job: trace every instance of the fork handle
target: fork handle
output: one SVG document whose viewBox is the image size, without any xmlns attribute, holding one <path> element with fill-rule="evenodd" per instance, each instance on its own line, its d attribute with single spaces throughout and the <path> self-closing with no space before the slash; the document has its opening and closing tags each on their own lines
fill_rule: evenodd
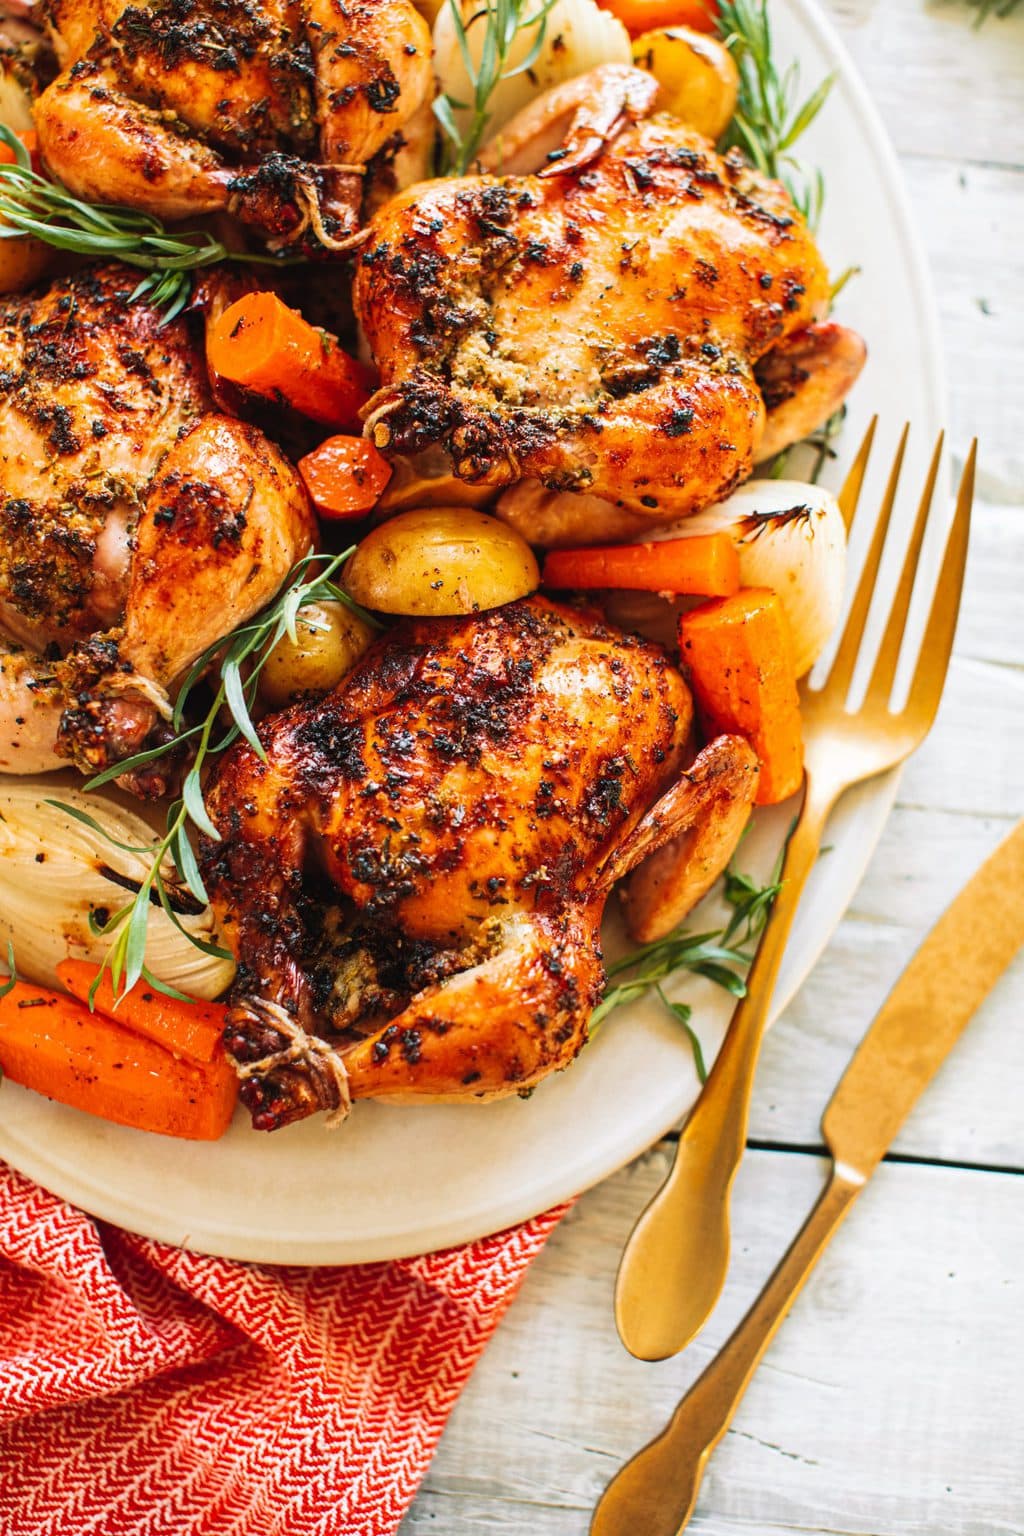
<svg viewBox="0 0 1024 1536">
<path fill-rule="evenodd" d="M 833 1167 L 828 1184 L 752 1307 L 725 1344 L 680 1403 L 665 1430 L 632 1458 L 607 1488 L 595 1511 L 590 1536 L 624 1536 L 641 1530 L 645 1536 L 675 1536 L 684 1529 L 693 1510 L 707 1460 L 728 1427 L 752 1375 L 818 1259 L 864 1184 L 855 1170 Z"/>
<path fill-rule="evenodd" d="M 680 1143 L 697 1142 L 718 1147 L 718 1154 L 705 1170 L 720 1180 L 720 1187 L 709 1192 L 709 1198 L 727 1202 L 732 1179 L 745 1147 L 749 1105 L 760 1045 L 783 955 L 806 881 L 817 860 L 829 806 L 814 796 L 812 783 L 808 780 L 803 807 L 786 849 L 781 884 L 747 979 L 746 994 L 738 1003 L 704 1089 L 681 1132 Z M 681 1156 L 679 1163 L 681 1170 L 687 1161 Z M 722 1152 L 727 1146 L 730 1154 L 727 1159 Z"/>
<path fill-rule="evenodd" d="M 663 1359 L 683 1348 L 707 1319 L 720 1294 L 728 1267 L 730 1190 L 745 1147 L 750 1097 L 760 1042 L 782 956 L 804 884 L 815 861 L 828 808 L 814 793 L 809 779 L 803 808 L 785 852 L 782 886 L 771 911 L 748 980 L 746 995 L 738 1004 L 705 1087 L 681 1131 L 673 1164 L 665 1182 L 641 1216 L 623 1254 L 616 1285 L 615 1310 L 620 1337 L 631 1353 L 648 1360 Z"/>
</svg>

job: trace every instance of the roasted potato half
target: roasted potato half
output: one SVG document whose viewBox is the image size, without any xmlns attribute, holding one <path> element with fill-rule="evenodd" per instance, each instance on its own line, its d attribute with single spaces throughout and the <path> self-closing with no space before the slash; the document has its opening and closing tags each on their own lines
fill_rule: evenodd
<svg viewBox="0 0 1024 1536">
<path fill-rule="evenodd" d="M 344 585 L 354 600 L 369 609 L 389 614 L 434 617 L 466 614 L 495 608 L 532 593 L 539 585 L 539 570 L 531 549 L 517 532 L 498 520 L 471 508 L 431 507 L 405 511 L 374 529 L 360 544 L 344 569 Z"/>
<path fill-rule="evenodd" d="M 730 52 L 719 40 L 681 25 L 646 32 L 635 38 L 633 44 L 633 63 L 655 76 L 661 87 L 658 105 L 713 141 L 721 136 L 735 112 L 739 85 L 738 70 Z"/>
<path fill-rule="evenodd" d="M 374 630 L 358 615 L 341 602 L 322 602 L 303 606 L 295 619 L 296 640 L 285 634 L 269 654 L 260 674 L 259 689 L 261 697 L 273 708 L 282 708 L 308 693 L 324 693 L 335 687 L 356 664 L 373 639 Z"/>
</svg>

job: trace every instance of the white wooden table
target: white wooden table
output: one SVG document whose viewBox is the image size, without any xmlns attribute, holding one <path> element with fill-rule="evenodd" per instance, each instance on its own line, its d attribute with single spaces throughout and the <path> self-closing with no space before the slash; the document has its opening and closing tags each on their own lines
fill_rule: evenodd
<svg viewBox="0 0 1024 1536">
<path fill-rule="evenodd" d="M 956 654 L 933 736 L 905 771 L 898 804 L 858 896 L 814 974 L 767 1039 L 754 1100 L 750 1149 L 738 1179 L 734 1211 L 734 1264 L 723 1300 L 703 1336 L 681 1357 L 656 1367 L 632 1361 L 618 1342 L 610 1310 L 615 1266 L 630 1226 L 666 1171 L 670 1141 L 585 1196 L 542 1253 L 456 1410 L 401 1536 L 584 1536 L 596 1496 L 623 1459 L 651 1436 L 750 1302 L 816 1195 L 823 1172 L 818 1117 L 855 1044 L 925 930 L 1024 809 L 1024 14 L 972 31 L 970 10 L 958 0 L 825 0 L 881 108 L 900 156 L 936 281 L 951 390 L 950 430 L 958 458 L 974 431 L 981 437 L 981 491 Z M 1024 1520 L 1024 960 L 1017 960 L 927 1094 L 785 1324 L 709 1468 L 691 1530 L 716 1536 L 1022 1536 Z"/>
</svg>

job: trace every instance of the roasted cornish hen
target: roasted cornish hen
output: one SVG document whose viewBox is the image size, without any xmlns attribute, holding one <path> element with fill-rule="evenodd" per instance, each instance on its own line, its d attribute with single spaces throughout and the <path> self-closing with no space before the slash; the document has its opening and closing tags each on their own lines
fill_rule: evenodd
<svg viewBox="0 0 1024 1536">
<path fill-rule="evenodd" d="M 139 279 L 130 268 L 109 265 L 80 271 L 34 292 L 0 301 L 0 633 L 29 652 L 0 659 L 3 767 L 28 771 L 59 764 L 57 753 L 91 772 L 138 750 L 168 707 L 167 689 L 205 648 L 263 606 L 315 539 L 315 523 L 300 479 L 279 451 L 255 428 L 214 412 L 200 346 L 186 318 L 166 324 L 148 302 L 127 303 Z"/>
<path fill-rule="evenodd" d="M 224 209 L 272 240 L 342 248 L 357 228 L 364 163 L 413 115 L 431 87 L 429 30 L 409 0 L 181 0 L 46 0 L 43 6 L 64 72 L 44 93 L 34 109 L 40 144 L 47 165 L 77 196 L 143 209 L 172 220 Z"/>
<path fill-rule="evenodd" d="M 817 327 L 828 307 L 829 275 L 808 228 L 783 187 L 753 171 L 737 153 L 719 157 L 705 140 L 668 115 L 649 118 L 658 85 L 641 71 L 607 65 L 541 97 L 505 130 L 484 161 L 520 172 L 429 182 L 406 191 L 377 212 L 358 262 L 354 302 L 383 383 L 367 425 L 378 447 L 408 455 L 442 444 L 462 480 L 505 490 L 497 510 L 534 544 L 576 543 L 629 536 L 725 497 L 749 472 L 765 440 L 766 398 L 759 370 L 773 360 L 772 403 L 787 402 L 786 436 L 799 437 L 834 411 L 864 361 L 863 343 L 839 326 Z M 793 346 L 800 358 L 787 370 L 783 358 Z M 785 434 L 773 430 L 767 442 L 774 452 Z M 540 173 L 520 173 L 533 160 Z"/>
<path fill-rule="evenodd" d="M 611 885 L 651 852 L 674 839 L 691 874 L 689 900 L 698 900 L 726 862 L 747 816 L 756 783 L 756 759 L 743 741 L 720 737 L 682 774 L 692 708 L 686 685 L 659 648 L 545 600 L 531 598 L 476 617 L 402 623 L 378 641 L 336 691 L 270 718 L 259 728 L 267 761 L 242 744 L 220 762 L 206 800 L 222 841 L 203 843 L 202 866 L 213 904 L 241 964 L 225 1041 L 244 1079 L 242 1093 L 257 1128 L 270 1129 L 322 1109 L 344 1112 L 351 1097 L 478 1099 L 522 1092 L 576 1056 L 604 983 L 598 927 Z"/>
</svg>

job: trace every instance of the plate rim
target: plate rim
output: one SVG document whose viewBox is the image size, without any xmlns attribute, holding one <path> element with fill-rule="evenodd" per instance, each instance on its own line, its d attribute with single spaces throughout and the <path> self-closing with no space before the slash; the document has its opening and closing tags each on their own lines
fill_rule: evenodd
<svg viewBox="0 0 1024 1536">
<path fill-rule="evenodd" d="M 343 1234 L 277 1241 L 265 1232 L 227 1231 L 220 1225 L 182 1232 L 182 1222 L 92 1179 L 88 1166 L 71 1166 L 68 1156 L 43 1155 L 0 1116 L 0 1153 L 13 1168 L 90 1214 L 134 1233 L 196 1252 L 245 1262 L 326 1265 L 387 1261 L 456 1246 L 503 1230 L 575 1198 L 633 1160 L 670 1130 L 689 1109 L 689 1104 L 641 1124 L 634 1118 L 620 1134 L 593 1140 L 586 1158 L 573 1164 L 572 1188 L 566 1188 L 554 1173 L 542 1201 L 535 1188 L 519 1197 L 514 1188 L 499 1205 L 491 1198 L 451 1216 L 439 1216 L 418 1230 L 414 1240 L 406 1230 L 362 1240 Z M 935 292 L 896 154 L 872 97 L 838 32 L 815 0 L 785 0 L 801 32 L 812 35 L 835 69 L 837 87 L 845 92 L 880 168 L 879 180 L 905 253 L 920 321 L 921 359 L 926 368 L 937 421 L 947 398 Z M 772 1003 L 770 1023 L 778 1017 L 807 979 L 854 897 L 890 815 L 899 784 L 899 768 L 873 780 L 872 802 L 876 824 L 857 857 L 849 861 L 848 896 L 832 927 L 807 951 L 799 971 L 783 977 Z M 28 1092 L 9 1083 L 7 1091 Z"/>
</svg>

